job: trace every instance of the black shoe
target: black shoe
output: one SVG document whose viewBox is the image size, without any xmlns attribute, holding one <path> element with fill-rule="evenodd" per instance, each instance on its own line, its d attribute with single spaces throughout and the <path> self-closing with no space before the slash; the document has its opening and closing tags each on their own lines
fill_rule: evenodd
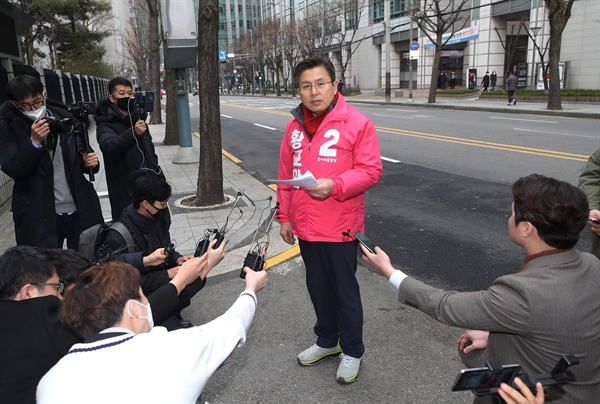
<svg viewBox="0 0 600 404">
<path fill-rule="evenodd" d="M 193 324 L 190 322 L 186 320 L 181 319 L 180 321 L 182 328 L 189 328 L 193 327 Z"/>
<path fill-rule="evenodd" d="M 516 105 L 517 101 L 515 100 L 513 100 L 513 105 Z"/>
</svg>

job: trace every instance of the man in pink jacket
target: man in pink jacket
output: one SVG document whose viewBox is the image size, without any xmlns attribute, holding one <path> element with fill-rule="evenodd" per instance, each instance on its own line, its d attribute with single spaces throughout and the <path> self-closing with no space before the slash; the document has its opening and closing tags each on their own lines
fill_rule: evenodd
<svg viewBox="0 0 600 404">
<path fill-rule="evenodd" d="M 302 188 L 279 184 L 277 195 L 280 206 L 278 217 L 281 223 L 281 235 L 285 242 L 293 244 L 298 236 L 301 253 L 306 267 L 306 283 L 317 318 L 314 330 L 317 336 L 316 343 L 298 355 L 298 362 L 304 366 L 314 365 L 329 356 L 342 354 L 336 377 L 339 383 L 350 383 L 356 380 L 365 348 L 362 340 L 363 312 L 358 282 L 355 275 L 357 267 L 357 249 L 353 235 L 356 231 L 364 231 L 364 192 L 377 183 L 383 172 L 375 126 L 368 117 L 346 103 L 342 95 L 338 93 L 334 67 L 328 59 L 314 56 L 298 63 L 294 70 L 293 76 L 302 104 L 292 111 L 293 118 L 289 121 L 280 149 L 279 179 L 297 178 L 309 171 L 317 178 L 318 185 Z"/>
</svg>

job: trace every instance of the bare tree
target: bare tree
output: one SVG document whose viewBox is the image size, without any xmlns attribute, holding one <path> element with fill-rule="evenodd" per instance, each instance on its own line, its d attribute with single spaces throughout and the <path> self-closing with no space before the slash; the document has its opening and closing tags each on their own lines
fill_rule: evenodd
<svg viewBox="0 0 600 404">
<path fill-rule="evenodd" d="M 560 91 L 560 87 L 559 64 L 562 40 L 562 34 L 571 16 L 571 12 L 574 0 L 544 0 L 548 14 L 548 19 L 550 26 L 550 30 L 549 61 L 548 66 L 550 77 L 548 100 L 547 109 L 552 110 L 562 110 Z"/>
<path fill-rule="evenodd" d="M 123 35 L 123 50 L 119 53 L 123 59 L 131 62 L 136 72 L 137 79 L 145 81 L 146 77 L 148 77 L 147 60 L 148 49 L 144 42 L 144 37 L 142 34 L 142 22 L 137 18 L 129 18 L 129 23 Z M 139 5 L 144 7 L 144 2 Z M 146 87 L 148 83 L 144 83 Z"/>
<path fill-rule="evenodd" d="M 358 27 L 358 24 L 365 10 L 368 10 L 368 2 L 361 0 L 341 0 L 342 20 L 342 28 L 340 34 L 340 43 L 342 48 L 346 47 L 346 58 L 342 60 L 342 78 L 345 78 L 345 73 L 354 53 L 356 52 L 361 44 L 368 37 L 364 36 L 359 39 L 355 39 Z M 342 49 L 342 59 L 344 53 Z"/>
<path fill-rule="evenodd" d="M 516 52 L 518 39 L 522 28 L 527 29 L 525 25 L 527 18 L 522 18 L 517 25 L 511 25 L 511 34 L 506 36 L 506 42 L 496 27 L 495 31 L 502 46 L 504 50 L 504 69 L 507 70 L 511 66 L 514 56 Z M 508 71 L 504 71 L 504 77 L 508 77 L 509 73 Z M 518 26 L 516 35 L 514 31 L 516 26 Z"/>
<path fill-rule="evenodd" d="M 145 7 L 147 10 L 148 16 L 147 37 L 148 41 L 147 45 L 148 51 L 149 73 L 149 88 L 157 92 L 160 92 L 160 56 L 159 51 L 161 42 L 159 28 L 159 13 L 158 0 L 145 0 Z M 154 104 L 154 112 L 151 113 L 150 118 L 150 124 L 162 124 L 162 118 L 160 97 L 156 96 Z"/>
<path fill-rule="evenodd" d="M 199 169 L 196 195 L 193 204 L 197 206 L 205 206 L 221 204 L 224 202 L 223 184 L 222 146 L 219 95 L 218 27 L 219 21 L 219 5 L 218 0 L 200 0 L 199 4 L 198 29 L 198 54 L 199 78 L 200 128 L 200 144 Z"/>
<path fill-rule="evenodd" d="M 179 140 L 177 115 L 176 106 L 176 94 L 174 74 L 175 74 L 174 69 L 167 68 L 165 71 L 165 89 L 167 93 L 166 118 L 165 136 L 163 142 L 166 145 L 179 145 Z"/>
<path fill-rule="evenodd" d="M 421 0 L 421 5 L 416 5 L 408 10 L 412 18 L 435 46 L 435 51 L 432 69 L 428 99 L 428 103 L 435 103 L 436 99 L 437 79 L 442 48 L 452 37 L 454 33 L 463 29 L 470 21 L 470 14 L 463 14 L 463 9 L 468 4 L 470 4 L 470 0 L 458 0 L 454 1 L 438 0 Z M 443 35 L 447 33 L 451 34 L 443 41 Z"/>
<path fill-rule="evenodd" d="M 545 63 L 545 56 L 548 50 L 550 41 L 548 40 L 545 45 L 541 46 L 537 43 L 536 35 L 532 35 L 531 29 L 524 25 L 526 31 L 534 46 L 534 52 L 537 52 L 540 58 L 539 62 L 541 65 L 543 72 L 543 77 L 544 89 L 547 90 L 548 88 L 548 82 L 547 78 L 548 68 L 548 64 Z M 534 80 L 537 72 L 535 72 L 536 66 L 532 66 L 534 71 L 532 77 L 533 75 Z"/>
</svg>

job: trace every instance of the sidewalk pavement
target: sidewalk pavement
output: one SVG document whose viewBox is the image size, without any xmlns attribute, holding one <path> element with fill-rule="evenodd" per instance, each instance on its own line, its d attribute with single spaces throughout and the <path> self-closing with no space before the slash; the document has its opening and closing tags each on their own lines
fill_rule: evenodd
<svg viewBox="0 0 600 404">
<path fill-rule="evenodd" d="M 385 96 L 376 96 L 373 90 L 367 91 L 363 94 L 346 97 L 347 101 L 352 102 L 370 103 L 386 105 L 392 104 L 397 105 L 433 108 L 468 110 L 522 114 L 556 116 L 590 118 L 600 119 L 600 103 L 586 103 L 562 102 L 562 110 L 557 111 L 551 110 L 547 110 L 547 102 L 521 100 L 517 90 L 515 97 L 517 104 L 513 106 L 508 106 L 506 98 L 498 99 L 481 99 L 477 96 L 468 98 L 454 98 L 437 95 L 435 104 L 428 104 L 428 90 L 413 90 L 413 98 L 411 103 L 408 97 L 408 90 L 404 88 L 402 97 L 396 97 L 392 96 L 389 104 L 385 100 Z"/>
</svg>

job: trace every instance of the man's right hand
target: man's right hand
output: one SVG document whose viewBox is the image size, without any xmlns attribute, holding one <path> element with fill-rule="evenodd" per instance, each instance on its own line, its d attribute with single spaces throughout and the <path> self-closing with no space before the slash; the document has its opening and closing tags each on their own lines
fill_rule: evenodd
<svg viewBox="0 0 600 404">
<path fill-rule="evenodd" d="M 589 226 L 590 224 L 591 229 L 596 235 L 600 236 L 600 224 L 589 221 Z M 598 210 L 590 210 L 589 214 L 589 218 L 594 218 L 592 219 L 600 220 L 600 211 Z"/>
<path fill-rule="evenodd" d="M 246 284 L 246 290 L 250 290 L 255 293 L 263 289 L 266 285 L 268 281 L 268 277 L 267 272 L 263 270 L 256 272 L 248 267 L 244 267 L 244 271 L 246 274 L 245 280 Z"/>
<path fill-rule="evenodd" d="M 207 267 L 208 261 L 208 255 L 205 254 L 201 257 L 193 258 L 188 260 L 178 267 L 178 271 L 170 283 L 171 283 L 177 288 L 178 294 L 188 285 L 198 279 L 203 277 L 203 273 Z"/>
<path fill-rule="evenodd" d="M 476 349 L 486 349 L 488 337 L 490 333 L 486 331 L 474 330 L 467 330 L 462 334 L 456 342 L 459 344 L 459 349 L 466 354 Z"/>
<path fill-rule="evenodd" d="M 282 224 L 281 222 L 280 234 L 283 240 L 287 243 L 291 245 L 295 244 L 296 240 L 292 231 L 291 223 L 289 222 L 283 222 Z"/>
<path fill-rule="evenodd" d="M 143 135 L 146 132 L 147 128 L 146 122 L 142 120 L 138 120 L 135 125 L 134 130 L 135 128 L 135 133 L 139 136 Z"/>
<path fill-rule="evenodd" d="M 159 248 L 147 256 L 143 257 L 142 262 L 144 267 L 158 266 L 164 263 L 166 259 L 166 254 L 165 256 L 164 248 Z"/>
<path fill-rule="evenodd" d="M 45 119 L 36 119 L 31 126 L 31 135 L 30 137 L 31 141 L 40 146 L 42 142 L 50 133 L 49 125 Z"/>
</svg>

